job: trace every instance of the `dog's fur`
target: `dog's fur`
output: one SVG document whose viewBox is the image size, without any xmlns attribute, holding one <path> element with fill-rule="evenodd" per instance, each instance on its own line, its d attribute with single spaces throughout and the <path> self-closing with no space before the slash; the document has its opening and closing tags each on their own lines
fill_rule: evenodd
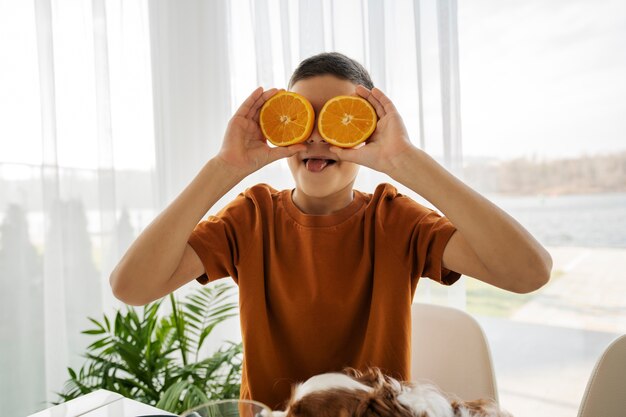
<svg viewBox="0 0 626 417">
<path fill-rule="evenodd" d="M 363 373 L 348 368 L 344 373 L 330 373 L 314 376 L 303 383 L 295 386 L 292 391 L 292 396 L 285 411 L 276 411 L 271 414 L 275 417 L 478 417 L 512 417 L 509 413 L 502 411 L 493 400 L 461 401 L 449 398 L 433 385 L 401 382 L 385 375 L 377 368 L 372 368 Z"/>
</svg>

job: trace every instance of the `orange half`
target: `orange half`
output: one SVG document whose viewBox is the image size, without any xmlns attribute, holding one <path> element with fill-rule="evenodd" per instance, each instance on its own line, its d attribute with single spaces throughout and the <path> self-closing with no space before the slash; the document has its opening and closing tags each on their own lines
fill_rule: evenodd
<svg viewBox="0 0 626 417">
<path fill-rule="evenodd" d="M 374 108 L 368 101 L 360 97 L 354 96 L 337 96 L 326 102 L 319 114 L 318 125 L 319 132 L 325 141 L 333 145 L 346 148 L 355 146 L 365 141 L 375 131 L 377 120 L 377 116 Z"/>
<path fill-rule="evenodd" d="M 259 122 L 260 127 L 265 138 L 273 144 L 277 146 L 287 146 L 305 141 L 309 136 L 313 129 L 315 117 L 314 110 L 310 102 L 304 97 L 296 93 L 285 91 L 281 91 L 273 96 L 265 102 L 260 111 Z"/>
</svg>

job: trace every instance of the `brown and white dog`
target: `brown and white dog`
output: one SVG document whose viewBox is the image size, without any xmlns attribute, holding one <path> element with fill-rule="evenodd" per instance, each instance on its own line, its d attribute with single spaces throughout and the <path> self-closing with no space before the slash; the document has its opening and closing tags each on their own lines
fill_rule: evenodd
<svg viewBox="0 0 626 417">
<path fill-rule="evenodd" d="M 273 411 L 272 417 L 479 417 L 513 417 L 508 412 L 502 411 L 496 403 L 490 400 L 460 401 L 449 398 L 433 385 L 417 383 L 405 383 L 384 375 L 376 368 L 371 368 L 363 374 L 350 368 L 343 373 L 328 373 L 315 376 L 293 388 L 292 396 L 285 411 Z"/>
</svg>

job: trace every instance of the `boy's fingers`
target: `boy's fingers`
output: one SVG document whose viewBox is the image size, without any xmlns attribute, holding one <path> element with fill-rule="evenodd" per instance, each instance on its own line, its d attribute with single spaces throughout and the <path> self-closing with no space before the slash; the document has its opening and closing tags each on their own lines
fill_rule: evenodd
<svg viewBox="0 0 626 417">
<path fill-rule="evenodd" d="M 357 93 L 367 100 L 374 108 L 380 119 L 386 114 L 384 106 L 381 103 L 373 94 L 372 92 L 362 85 L 357 85 Z"/>
<path fill-rule="evenodd" d="M 377 98 L 377 99 L 382 105 L 384 109 L 385 113 L 393 112 L 397 111 L 395 106 L 391 100 L 379 89 L 377 88 L 373 88 L 372 91 L 372 95 Z"/>
<path fill-rule="evenodd" d="M 277 88 L 273 88 L 266 91 L 257 99 L 253 105 L 249 110 L 246 117 L 253 119 L 258 122 L 259 110 L 266 101 L 280 90 L 276 89 Z"/>
<path fill-rule="evenodd" d="M 270 153 L 270 159 L 272 162 L 280 159 L 292 156 L 298 153 L 307 149 L 306 145 L 302 144 L 296 144 L 291 146 L 281 147 L 277 147 L 271 148 Z"/>
<path fill-rule="evenodd" d="M 258 123 L 260 117 L 260 113 L 259 109 L 264 105 L 266 101 L 274 95 L 281 91 L 284 91 L 284 89 L 279 89 L 273 88 L 265 92 L 268 94 L 263 94 L 255 104 L 255 108 L 251 109 L 250 116 L 251 119 Z"/>
<path fill-rule="evenodd" d="M 252 108 L 258 99 L 262 94 L 263 88 L 258 86 L 244 102 L 243 102 L 235 113 L 236 116 L 246 117 L 251 108 Z"/>
<path fill-rule="evenodd" d="M 332 146 L 328 149 L 335 154 L 336 154 L 340 161 L 345 161 L 350 162 L 359 163 L 359 154 L 360 156 L 359 148 L 343 148 L 335 146 Z"/>
</svg>

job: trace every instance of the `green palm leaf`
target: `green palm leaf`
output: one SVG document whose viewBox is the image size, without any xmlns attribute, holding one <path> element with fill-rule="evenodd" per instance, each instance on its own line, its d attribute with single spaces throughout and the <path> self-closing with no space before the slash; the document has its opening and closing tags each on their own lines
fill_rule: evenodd
<svg viewBox="0 0 626 417">
<path fill-rule="evenodd" d="M 82 332 L 95 338 L 86 349 L 84 365 L 78 370 L 68 368 L 69 378 L 58 395 L 60 403 L 100 388 L 111 390 L 127 397 L 177 413 L 214 399 L 237 398 L 239 394 L 241 371 L 242 345 L 237 343 L 227 342 L 217 351 L 202 360 L 198 360 L 198 353 L 209 335 L 221 323 L 237 314 L 237 303 L 232 301 L 233 285 L 217 283 L 196 290 L 179 302 L 173 294 L 168 297 L 172 311 L 167 314 L 161 312 L 162 299 L 138 309 L 130 307 L 117 311 L 111 318 L 104 314 L 102 320 L 89 319 L 93 327 Z M 195 361 L 189 361 L 195 355 Z"/>
</svg>

